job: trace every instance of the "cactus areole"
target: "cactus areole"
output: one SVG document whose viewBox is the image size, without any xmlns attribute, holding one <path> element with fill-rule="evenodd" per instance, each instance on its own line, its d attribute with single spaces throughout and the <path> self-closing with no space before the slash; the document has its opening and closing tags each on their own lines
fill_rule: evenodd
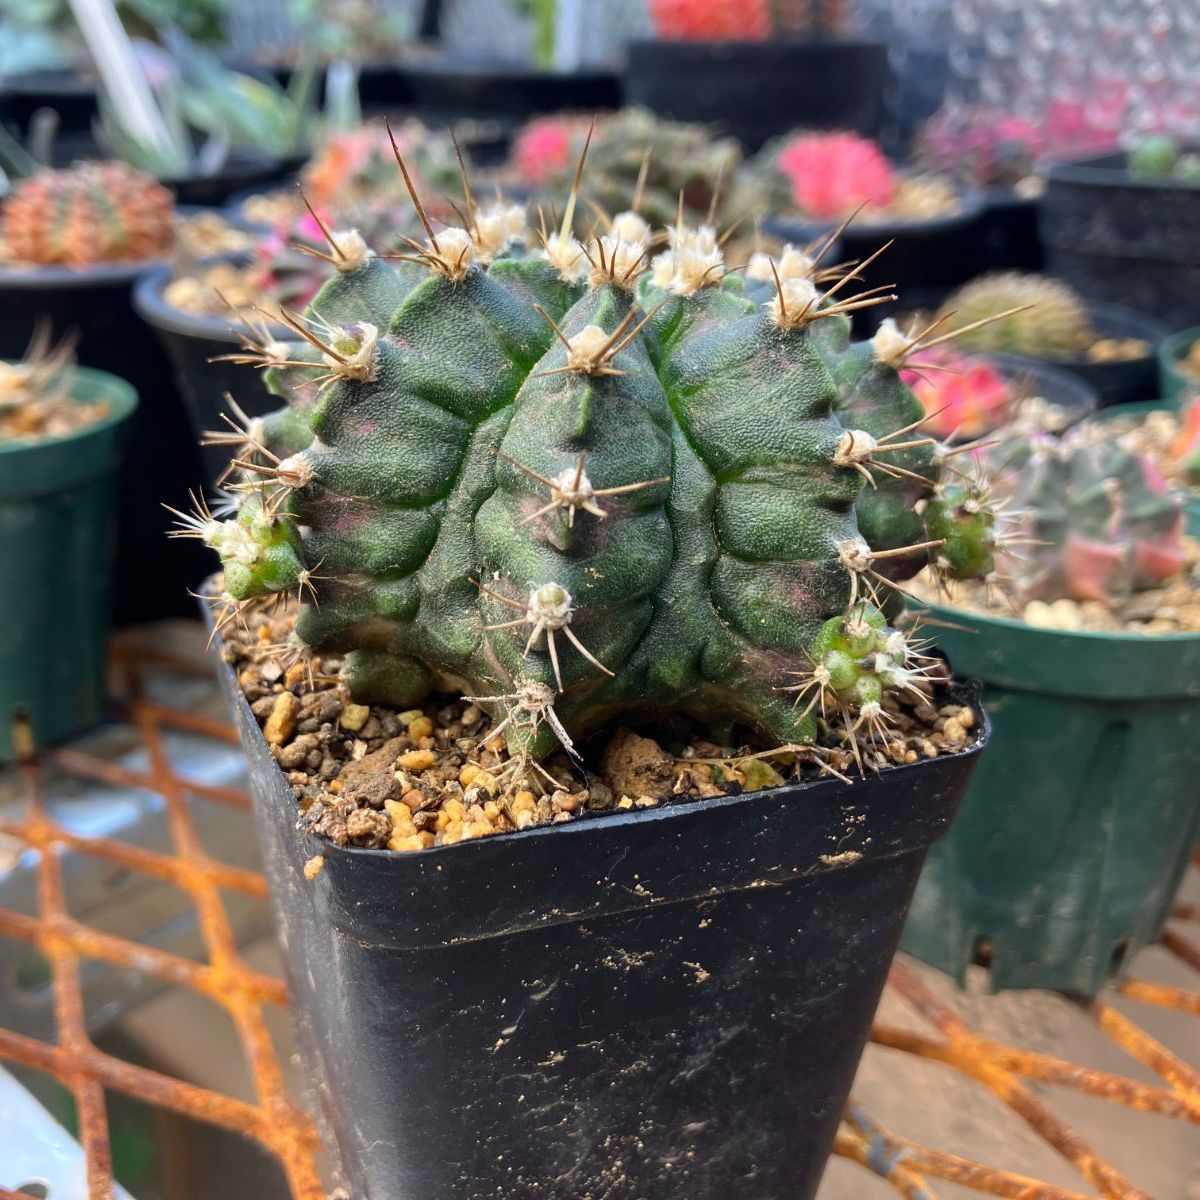
<svg viewBox="0 0 1200 1200">
<path fill-rule="evenodd" d="M 871 343 L 850 345 L 848 311 L 875 301 L 879 291 L 852 293 L 859 273 L 831 271 L 798 250 L 729 273 L 713 229 L 672 226 L 665 248 L 653 248 L 647 223 L 627 213 L 583 244 L 564 231 L 533 238 L 507 207 L 501 215 L 469 205 L 467 228 L 433 228 L 399 261 L 382 261 L 344 233 L 330 231 L 330 260 L 339 268 L 304 314 L 290 317 L 296 345 L 265 344 L 250 354 L 287 407 L 228 436 L 237 446 L 227 511 L 202 509 L 184 523 L 222 558 L 227 619 L 243 604 L 290 590 L 303 601 L 295 635 L 312 649 L 344 655 L 347 682 L 356 700 L 410 707 L 432 690 L 456 690 L 480 699 L 504 725 L 510 753 L 540 757 L 624 714 L 682 713 L 720 729 L 744 726 L 770 746 L 812 742 L 820 715 L 872 738 L 885 730 L 887 693 L 912 688 L 925 657 L 884 619 L 897 581 L 932 563 L 986 575 L 998 533 L 972 498 L 972 481 L 915 428 L 924 411 L 899 376 L 923 346 L 887 324 Z"/>
</svg>

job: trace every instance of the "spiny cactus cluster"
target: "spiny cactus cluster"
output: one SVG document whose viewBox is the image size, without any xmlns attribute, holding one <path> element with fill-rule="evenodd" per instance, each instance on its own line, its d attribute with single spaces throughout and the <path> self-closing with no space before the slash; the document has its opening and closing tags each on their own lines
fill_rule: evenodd
<svg viewBox="0 0 1200 1200">
<path fill-rule="evenodd" d="M 1019 429 L 987 452 L 997 496 L 1015 512 L 1024 552 L 1012 564 L 1014 591 L 1023 599 L 1098 601 L 1115 608 L 1133 592 L 1160 584 L 1178 574 L 1188 561 L 1181 541 L 1185 525 L 1184 496 L 1172 490 L 1150 458 L 1122 447 L 1102 424 L 1075 428 L 1060 438 Z"/>
<path fill-rule="evenodd" d="M 107 411 L 107 405 L 76 403 L 70 398 L 76 380 L 74 347 L 71 339 L 53 344 L 48 326 L 38 326 L 23 359 L 13 362 L 0 360 L 0 444 L 9 439 L 29 439 L 59 436 L 101 418 Z"/>
<path fill-rule="evenodd" d="M 726 191 L 742 158 L 736 139 L 715 137 L 706 125 L 660 119 L 646 109 L 629 108 L 595 121 L 570 117 L 545 117 L 529 122 L 514 143 L 513 162 L 523 180 L 553 196 L 562 196 L 569 187 L 585 143 L 589 145 L 588 197 L 610 215 L 630 205 L 655 227 L 675 219 L 681 199 L 687 218 L 704 220 L 725 186 Z M 585 222 L 591 214 L 580 212 Z"/>
<path fill-rule="evenodd" d="M 764 39 L 772 35 L 794 35 L 812 32 L 840 33 L 846 24 L 847 8 L 845 0 L 652 0 L 651 11 L 657 32 L 661 37 L 684 40 L 703 40 L 726 39 L 739 41 Z"/>
<path fill-rule="evenodd" d="M 959 337 L 960 345 L 984 352 L 1007 352 L 1035 358 L 1062 359 L 1082 355 L 1096 339 L 1087 310 L 1080 296 L 1064 282 L 1043 276 L 1004 272 L 985 275 L 961 287 L 946 300 L 939 313 L 951 327 L 972 325 L 976 326 Z M 1006 316 L 996 320 L 997 314 L 1007 312 Z"/>
<path fill-rule="evenodd" d="M 174 239 L 174 203 L 170 192 L 150 177 L 120 162 L 83 162 L 67 169 L 41 171 L 18 183 L 4 205 L 2 222 L 3 256 L 18 264 L 83 266 L 111 262 L 138 261 L 162 257 L 171 249 Z"/>
<path fill-rule="evenodd" d="M 304 315 L 285 314 L 297 343 L 265 343 L 247 352 L 288 406 L 212 439 L 235 449 L 229 511 L 200 509 L 181 528 L 221 554 L 226 621 L 243 605 L 290 591 L 302 598 L 296 646 L 345 655 L 345 676 L 355 698 L 408 707 L 436 688 L 467 693 L 496 713 L 513 755 L 538 758 L 626 713 L 684 713 L 718 728 L 749 727 L 771 745 L 813 742 L 819 713 L 866 738 L 888 721 L 882 695 L 911 688 L 924 669 L 912 642 L 885 623 L 897 582 L 932 564 L 952 574 L 987 575 L 1000 535 L 953 456 L 913 430 L 925 414 L 899 372 L 947 335 L 906 337 L 888 323 L 871 342 L 850 345 L 850 312 L 878 302 L 888 289 L 852 292 L 861 272 L 825 269 L 817 254 L 790 247 L 776 259 L 757 254 L 744 273 L 727 271 L 715 229 L 676 223 L 657 254 L 646 219 L 628 210 L 582 242 L 572 237 L 573 192 L 561 228 L 535 243 L 521 208 L 468 206 L 465 227 L 434 227 L 414 190 L 426 233 L 394 264 L 374 256 L 358 233 L 330 231 L 330 259 L 338 271 Z"/>
</svg>

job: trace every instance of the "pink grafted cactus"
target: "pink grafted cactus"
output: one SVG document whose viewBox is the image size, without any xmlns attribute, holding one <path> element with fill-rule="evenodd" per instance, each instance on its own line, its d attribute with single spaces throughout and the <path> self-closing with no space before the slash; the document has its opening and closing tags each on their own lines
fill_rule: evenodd
<svg viewBox="0 0 1200 1200">
<path fill-rule="evenodd" d="M 934 436 L 943 438 L 955 435 L 964 438 L 976 438 L 1001 426 L 1007 418 L 1014 396 L 1011 386 L 1000 370 L 987 360 L 963 354 L 947 346 L 924 350 L 901 375 L 929 414 L 922 427 Z"/>
<path fill-rule="evenodd" d="M 876 209 L 886 208 L 894 199 L 898 184 L 892 165 L 875 142 L 849 133 L 803 134 L 788 141 L 778 153 L 776 167 L 788 179 L 793 203 L 800 212 L 819 219 L 842 219 L 863 204 Z"/>
<path fill-rule="evenodd" d="M 564 117 L 545 117 L 534 119 L 524 126 L 514 143 L 513 158 L 523 180 L 536 185 L 542 185 L 574 163 L 577 156 L 572 149 L 572 137 L 579 125 L 579 121 Z"/>
<path fill-rule="evenodd" d="M 1012 187 L 1032 174 L 1036 161 L 1045 150 L 1042 132 L 1034 122 L 1026 118 L 989 108 L 977 108 L 960 113 L 944 112 L 934 117 L 925 125 L 918 142 L 918 157 L 928 169 L 953 177 L 973 187 Z"/>
<path fill-rule="evenodd" d="M 1188 558 L 1182 541 L 1185 522 L 1183 494 L 1173 491 L 1148 457 L 1127 450 L 1101 430 L 1081 428 L 1060 438 L 1022 433 L 1004 440 L 987 455 L 998 495 L 1018 514 L 1027 545 L 1011 567 L 1021 596 L 1026 599 L 1098 601 L 1115 608 L 1133 592 L 1148 589 L 1172 579 L 1184 569 Z"/>
</svg>

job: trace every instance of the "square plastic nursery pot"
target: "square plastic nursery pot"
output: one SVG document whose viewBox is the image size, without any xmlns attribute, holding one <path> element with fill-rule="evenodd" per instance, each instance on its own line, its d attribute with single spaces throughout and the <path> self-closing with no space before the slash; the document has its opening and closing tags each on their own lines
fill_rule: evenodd
<svg viewBox="0 0 1200 1200">
<path fill-rule="evenodd" d="M 80 368 L 74 398 L 79 402 L 106 401 L 110 412 L 105 419 L 63 437 L 0 443 L 0 615 L 0 763 L 13 757 L 12 727 L 18 712 L 28 715 L 37 745 L 55 742 L 100 720 L 103 702 L 112 569 L 117 531 L 117 477 L 137 403 L 133 389 L 121 379 Z"/>
<path fill-rule="evenodd" d="M 1126 154 L 1115 153 L 1049 165 L 1041 215 L 1041 228 L 1049 273 L 1064 279 L 1092 299 L 1121 304 L 1155 316 L 1174 329 L 1200 323 L 1200 188 L 1192 181 L 1134 179 L 1128 174 Z"/>
<path fill-rule="evenodd" d="M 298 832 L 296 802 L 229 668 L 221 672 L 250 761 L 254 809 L 284 951 L 295 1020 L 315 1104 L 334 1133 L 350 1194 L 358 1200 L 510 1200 L 514 1197 L 618 1196 L 650 1200 L 809 1200 L 817 1189 L 926 848 L 946 832 L 987 734 L 980 709 L 980 742 L 962 753 L 892 769 L 850 785 L 830 778 L 761 792 L 606 815 L 406 854 L 334 846 Z M 318 852 L 325 864 L 311 882 L 302 868 Z"/>
<path fill-rule="evenodd" d="M 932 605 L 931 615 L 956 627 L 938 629 L 938 640 L 962 674 L 982 681 L 994 738 L 951 833 L 931 854 L 905 929 L 903 949 L 962 980 L 969 965 L 983 961 L 995 989 L 1041 987 L 1089 997 L 1122 972 L 1136 950 L 1158 940 L 1200 830 L 1200 634 L 1154 636 L 1063 631 Z"/>
</svg>

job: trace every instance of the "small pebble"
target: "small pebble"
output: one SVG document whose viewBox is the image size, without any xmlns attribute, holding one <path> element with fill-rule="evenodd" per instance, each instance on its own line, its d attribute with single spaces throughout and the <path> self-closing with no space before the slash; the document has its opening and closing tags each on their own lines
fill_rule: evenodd
<svg viewBox="0 0 1200 1200">
<path fill-rule="evenodd" d="M 432 750 L 426 749 L 408 751 L 400 755 L 397 761 L 399 766 L 407 770 L 422 771 L 434 766 L 437 756 Z"/>
<path fill-rule="evenodd" d="M 315 855 L 307 860 L 303 868 L 303 873 L 306 880 L 312 881 L 321 873 L 326 861 L 324 855 Z"/>
<path fill-rule="evenodd" d="M 342 728 L 352 732 L 362 731 L 370 716 L 370 709 L 367 705 L 347 704 L 343 709 L 338 721 Z"/>
<path fill-rule="evenodd" d="M 301 702 L 290 692 L 284 691 L 277 696 L 269 716 L 263 730 L 264 736 L 269 744 L 278 746 L 286 742 L 295 731 Z"/>
</svg>

